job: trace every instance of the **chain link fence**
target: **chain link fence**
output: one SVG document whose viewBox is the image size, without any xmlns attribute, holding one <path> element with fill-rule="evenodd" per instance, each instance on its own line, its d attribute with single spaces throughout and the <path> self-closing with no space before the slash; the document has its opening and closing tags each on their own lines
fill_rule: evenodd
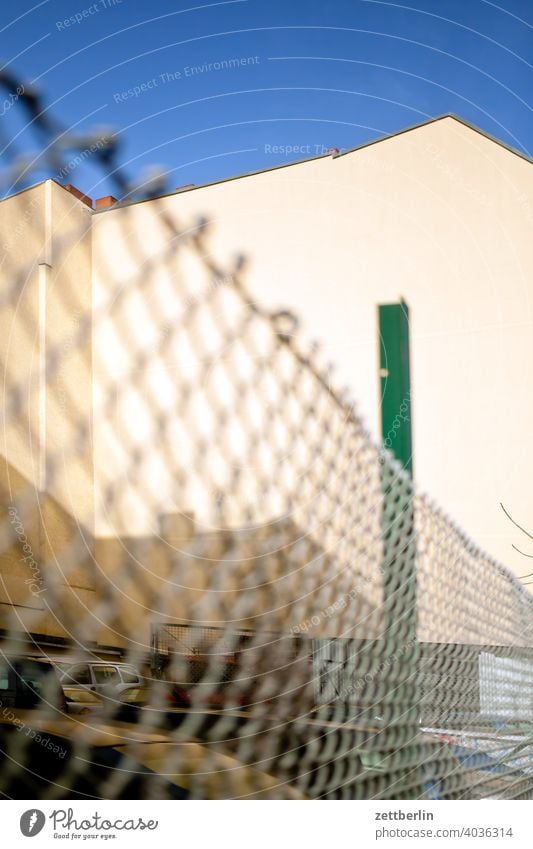
<svg viewBox="0 0 533 849">
<path fill-rule="evenodd" d="M 55 123 L 40 97 L 4 71 L 0 83 L 37 132 L 38 154 L 15 156 L 11 139 L 2 153 L 2 180 L 8 197 L 0 206 L 3 411 L 1 556 L 0 793 L 7 798 L 290 798 L 419 799 L 527 798 L 533 797 L 533 610 L 531 597 L 512 574 L 481 551 L 419 491 L 393 458 L 370 438 L 351 401 L 336 390 L 318 352 L 302 342 L 294 315 L 270 312 L 248 298 L 243 259 L 226 268 L 210 253 L 212 223 L 180 220 L 179 199 L 160 174 L 136 186 L 127 178 L 114 133 L 78 136 Z M 59 182 L 92 144 L 94 161 L 122 200 L 94 210 Z M 108 668 L 110 684 L 87 697 L 80 668 Z M 66 715 L 46 660 L 53 664 L 70 701 Z M 43 169 L 52 179 L 30 187 Z"/>
</svg>

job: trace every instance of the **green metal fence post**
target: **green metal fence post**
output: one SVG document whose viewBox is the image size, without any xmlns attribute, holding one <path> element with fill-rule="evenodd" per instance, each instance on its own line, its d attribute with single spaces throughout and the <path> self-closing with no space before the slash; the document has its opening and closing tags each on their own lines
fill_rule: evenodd
<svg viewBox="0 0 533 849">
<path fill-rule="evenodd" d="M 406 470 L 411 474 L 413 469 L 412 450 L 409 331 L 409 311 L 406 303 L 402 301 L 398 303 L 379 305 L 380 362 L 381 414 L 382 435 L 384 446 L 390 449 Z"/>
<path fill-rule="evenodd" d="M 413 464 L 411 421 L 410 353 L 409 348 L 409 311 L 406 302 L 379 305 L 381 416 L 383 446 L 391 451 L 407 475 L 407 479 L 384 455 L 382 459 L 381 476 L 383 495 L 383 512 L 382 517 L 384 613 L 383 621 L 384 653 L 388 658 L 403 650 L 402 668 L 405 672 L 405 681 L 386 697 L 393 712 L 399 711 L 405 718 L 408 714 L 416 723 L 418 693 L 416 680 L 418 648 L 417 641 L 416 580 L 416 550 L 413 496 L 411 483 Z"/>
</svg>

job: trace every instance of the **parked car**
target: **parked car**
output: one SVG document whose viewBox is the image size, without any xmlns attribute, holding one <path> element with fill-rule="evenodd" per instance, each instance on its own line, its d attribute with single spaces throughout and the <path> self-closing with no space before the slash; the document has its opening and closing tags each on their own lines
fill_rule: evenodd
<svg viewBox="0 0 533 849">
<path fill-rule="evenodd" d="M 61 685 L 71 690 L 76 689 L 93 692 L 98 696 L 116 699 L 120 699 L 123 694 L 131 689 L 137 689 L 143 686 L 144 680 L 138 671 L 130 664 L 116 663 L 92 660 L 83 662 L 71 663 L 59 663 Z"/>
<path fill-rule="evenodd" d="M 101 698 L 95 693 L 80 687 L 63 686 L 63 692 L 66 703 L 66 710 L 68 714 L 77 716 L 94 714 L 95 713 L 101 713 L 104 709 L 104 704 Z"/>
<path fill-rule="evenodd" d="M 66 710 L 66 701 L 55 666 L 48 659 L 26 656 L 13 656 L 0 653 L 0 703 L 3 708 L 12 708 L 29 709 L 48 705 L 62 711 Z"/>
<path fill-rule="evenodd" d="M 149 683 L 148 682 L 138 687 L 130 688 L 119 695 L 118 700 L 113 713 L 113 717 L 116 721 L 125 722 L 140 722 L 148 719 L 146 712 L 150 704 L 152 693 L 152 689 Z M 160 712 L 156 717 L 155 727 L 165 727 L 164 717 Z"/>
</svg>

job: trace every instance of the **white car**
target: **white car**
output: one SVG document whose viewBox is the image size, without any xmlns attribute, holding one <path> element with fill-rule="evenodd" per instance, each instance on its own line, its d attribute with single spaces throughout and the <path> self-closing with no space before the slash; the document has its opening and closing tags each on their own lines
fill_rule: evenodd
<svg viewBox="0 0 533 849">
<path fill-rule="evenodd" d="M 131 689 L 138 688 L 144 684 L 144 679 L 132 665 L 102 661 L 86 661 L 75 663 L 68 663 L 62 662 L 57 664 L 60 670 L 60 682 L 63 688 L 67 687 L 71 690 L 77 688 L 91 691 L 99 696 L 105 696 L 120 699 L 121 695 Z"/>
<path fill-rule="evenodd" d="M 96 714 L 104 711 L 104 704 L 101 698 L 95 693 L 80 687 L 63 686 L 63 692 L 66 703 L 66 713 L 78 716 Z"/>
</svg>

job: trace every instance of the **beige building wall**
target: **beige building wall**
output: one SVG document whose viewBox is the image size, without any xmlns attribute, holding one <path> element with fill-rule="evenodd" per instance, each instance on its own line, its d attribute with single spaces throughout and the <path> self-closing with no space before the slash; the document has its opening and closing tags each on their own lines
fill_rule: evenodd
<svg viewBox="0 0 533 849">
<path fill-rule="evenodd" d="M 46 182 L 51 190 L 51 264 L 46 293 L 46 341 L 47 363 L 46 388 L 46 489 L 82 524 L 92 531 L 94 523 L 93 509 L 92 412 L 92 328 L 91 209 L 54 182 Z"/>
<path fill-rule="evenodd" d="M 528 562 L 510 547 L 524 542 L 500 509 L 501 501 L 526 528 L 533 513 L 529 450 L 533 392 L 531 314 L 533 173 L 529 162 L 452 118 L 445 118 L 341 156 L 321 158 L 98 214 L 92 219 L 95 303 L 107 303 L 117 287 L 124 299 L 120 307 L 134 349 L 143 350 L 150 361 L 159 322 L 176 322 L 188 290 L 208 286 L 203 265 L 187 255 L 188 231 L 202 215 L 210 221 L 209 250 L 225 270 L 231 268 L 237 253 L 247 257 L 246 283 L 255 298 L 268 308 L 289 307 L 302 317 L 301 335 L 323 341 L 326 358 L 338 364 L 338 384 L 348 384 L 375 438 L 379 433 L 379 415 L 376 304 L 406 298 L 411 310 L 415 478 L 481 546 L 522 575 Z M 171 481 L 163 485 L 170 443 L 153 441 L 156 403 L 152 420 L 141 427 L 125 414 L 132 436 L 153 449 L 152 462 L 143 471 L 156 500 L 170 496 Z M 109 365 L 111 336 L 123 336 L 124 324 L 95 324 L 95 374 L 98 393 L 113 367 L 115 380 L 128 368 L 126 350 Z M 179 398 L 172 395 L 172 377 L 185 363 L 170 346 L 150 374 L 140 365 L 148 384 L 140 390 L 149 411 L 150 392 L 179 408 Z M 95 445 L 97 479 L 110 477 L 111 442 L 102 416 Z M 96 507 L 96 526 L 106 533 L 106 516 Z M 163 216 L 173 221 L 181 235 L 171 235 Z M 173 492 L 171 509 L 182 509 Z M 186 498 L 185 510 L 199 507 Z M 125 342 L 116 338 L 117 352 Z"/>
<path fill-rule="evenodd" d="M 2 564 L 2 600 L 30 630 L 63 635 L 84 620 L 88 639 L 120 644 L 159 611 L 185 619 L 192 608 L 203 621 L 230 619 L 248 579 L 247 565 L 225 572 L 219 561 L 237 562 L 245 550 L 272 553 L 272 543 L 287 532 L 278 522 L 287 505 L 275 492 L 292 493 L 291 558 L 264 561 L 276 600 L 297 597 L 302 589 L 294 564 L 309 556 L 316 565 L 305 574 L 307 597 L 324 609 L 354 588 L 348 560 L 354 541 L 342 539 L 346 530 L 365 522 L 376 543 L 357 566 L 368 606 L 367 635 L 381 625 L 374 614 L 383 590 L 369 579 L 381 562 L 379 513 L 370 517 L 332 512 L 336 489 L 323 486 L 346 431 L 327 401 L 314 414 L 332 424 L 327 443 L 318 444 L 305 410 L 314 389 L 297 377 L 294 361 L 280 355 L 268 320 L 251 314 L 232 286 L 237 255 L 247 258 L 242 280 L 257 302 L 270 311 L 288 307 L 303 319 L 298 330 L 303 348 L 312 337 L 324 342 L 323 360 L 338 364 L 334 386 L 348 385 L 376 440 L 379 435 L 377 304 L 405 298 L 411 308 L 415 478 L 481 546 L 522 575 L 528 562 L 510 547 L 524 543 L 499 507 L 501 501 L 526 528 L 533 509 L 529 483 L 529 422 L 533 412 L 530 289 L 533 264 L 531 229 L 533 186 L 530 162 L 449 117 L 340 156 L 326 157 L 96 214 L 51 180 L 0 203 L 0 229 L 7 235 L 1 267 L 0 353 L 4 383 L 2 438 L 4 502 L 40 519 L 24 528 L 62 621 L 48 613 L 42 595 L 31 590 L 32 570 L 21 564 L 20 541 L 7 514 L 11 535 Z M 366 484 L 377 499 L 380 491 L 379 465 L 359 433 L 348 450 L 372 473 Z M 297 546 L 299 530 L 314 524 L 306 555 Z M 311 609 L 304 604 L 292 612 L 291 623 L 305 621 Z M 305 428 L 298 450 L 291 450 L 291 427 Z M 251 515 L 259 527 L 256 536 L 239 535 Z M 196 517 L 192 550 L 183 512 Z M 199 218 L 208 218 L 206 235 L 197 241 Z M 337 577 L 315 591 L 324 574 Z M 220 494 L 232 493 L 220 509 Z M 282 404 L 283 417 L 271 415 Z"/>
<path fill-rule="evenodd" d="M 62 187 L 49 180 L 0 203 L 0 225 L 3 240 L 0 273 L 2 296 L 0 307 L 0 354 L 3 380 L 2 417 L 3 454 L 37 489 L 47 490 L 91 530 L 93 525 L 91 417 L 92 356 L 91 319 L 92 300 L 90 210 Z"/>
<path fill-rule="evenodd" d="M 65 636 L 93 604 L 95 587 L 93 558 L 94 505 L 91 424 L 92 390 L 90 209 L 63 188 L 49 180 L 0 203 L 0 230 L 2 237 L 0 328 L 0 365 L 2 376 L 2 437 L 0 477 L 4 532 L 1 576 L 0 627 L 19 628 L 48 635 Z"/>
<path fill-rule="evenodd" d="M 41 445 L 43 417 L 44 393 L 43 327 L 45 306 L 45 228 L 47 197 L 46 184 L 40 185 L 5 200 L 0 205 L 0 231 L 2 235 L 2 256 L 0 264 L 1 299 L 0 320 L 0 357 L 2 372 L 2 453 L 19 472 L 39 487 L 43 476 Z"/>
</svg>

